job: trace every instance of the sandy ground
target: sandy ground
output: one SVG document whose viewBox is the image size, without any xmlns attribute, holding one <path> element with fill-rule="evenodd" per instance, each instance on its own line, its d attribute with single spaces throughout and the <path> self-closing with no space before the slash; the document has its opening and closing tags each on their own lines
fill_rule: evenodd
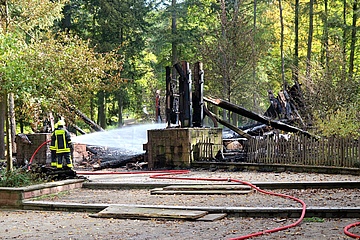
<svg viewBox="0 0 360 240">
<path fill-rule="evenodd" d="M 0 215 L 0 239 L 150 239 L 208 239 L 212 240 L 221 239 L 229 239 L 294 223 L 298 219 L 270 218 L 243 218 L 229 217 L 213 222 L 187 221 L 143 220 L 92 218 L 88 213 L 81 213 L 34 211 L 17 211 L 1 210 Z M 48 197 L 40 200 L 85 203 L 147 204 L 156 205 L 193 206 L 253 206 L 264 207 L 268 206 L 283 207 L 301 207 L 300 204 L 291 200 L 254 192 L 242 195 L 150 195 L 149 190 L 101 190 L 78 189 Z M 352 239 L 344 234 L 344 227 L 349 224 L 360 221 L 360 219 L 341 219 L 305 218 L 302 223 L 293 228 L 263 236 L 253 239 Z M 239 173 L 197 171 L 185 175 L 189 177 L 226 178 L 234 178 L 254 182 L 265 182 L 314 181 L 358 181 L 360 176 L 313 174 L 244 172 Z M 358 207 L 360 202 L 360 189 L 309 189 L 307 190 L 273 190 L 271 191 L 292 195 L 304 200 L 307 206 L 315 206 Z M 99 175 L 95 176 L 88 176 L 91 181 L 134 182 L 159 182 L 167 181 L 171 182 L 179 180 L 165 180 L 151 179 L 147 176 L 133 175 L 129 176 L 121 175 Z M 354 234 L 360 234 L 360 227 L 350 229 Z M 184 182 L 194 182 L 192 181 L 180 180 Z"/>
</svg>

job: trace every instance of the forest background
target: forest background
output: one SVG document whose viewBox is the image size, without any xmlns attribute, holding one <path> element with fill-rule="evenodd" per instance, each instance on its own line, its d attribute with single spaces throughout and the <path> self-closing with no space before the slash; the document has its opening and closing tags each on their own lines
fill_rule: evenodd
<svg viewBox="0 0 360 240">
<path fill-rule="evenodd" d="M 127 117 L 139 119 L 144 118 L 144 106 L 153 116 L 155 112 L 155 91 L 160 88 L 165 93 L 165 67 L 184 60 L 190 63 L 203 62 L 205 73 L 204 95 L 219 97 L 258 113 L 263 114 L 269 105 L 267 90 L 279 91 L 295 85 L 301 88 L 301 95 L 304 105 L 300 112 L 313 132 L 326 136 L 359 136 L 359 68 L 357 32 L 358 26 L 358 1 L 298 0 L 74 0 L 1 0 L 0 53 L 0 129 L 5 129 L 5 138 L 0 138 L 0 159 L 4 159 L 6 143 L 19 132 L 36 132 L 41 130 L 44 119 L 63 117 L 71 124 L 83 129 L 89 128 L 73 111 L 79 110 L 103 128 L 121 127 Z M 246 125 L 250 119 L 239 118 L 238 125 Z"/>
</svg>

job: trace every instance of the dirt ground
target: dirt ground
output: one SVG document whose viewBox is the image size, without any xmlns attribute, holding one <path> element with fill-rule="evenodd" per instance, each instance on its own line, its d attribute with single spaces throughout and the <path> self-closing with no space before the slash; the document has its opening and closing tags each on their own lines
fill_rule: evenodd
<svg viewBox="0 0 360 240">
<path fill-rule="evenodd" d="M 236 238 L 245 235 L 280 227 L 293 223 L 298 219 L 276 218 L 240 218 L 229 216 L 221 220 L 212 222 L 190 221 L 140 220 L 96 218 L 90 217 L 89 213 L 71 212 L 25 211 L 19 210 L 15 211 L 4 210 L 0 212 L 0 239 L 135 239 L 174 239 L 181 240 L 204 239 L 215 240 Z M 270 196 L 257 192 L 241 195 L 150 195 L 149 190 L 102 190 L 76 189 L 71 191 L 48 197 L 40 200 L 62 202 L 95 203 L 187 206 L 234 206 L 241 207 L 245 206 L 260 207 L 302 207 L 299 203 L 287 199 Z M 316 218 L 305 218 L 298 226 L 289 229 L 254 238 L 255 239 L 312 239 L 316 240 L 343 239 L 353 239 L 344 234 L 344 227 L 352 223 L 360 221 L 360 219 Z M 307 206 L 330 207 L 359 207 L 360 189 L 308 189 L 306 190 L 271 190 L 274 192 L 283 193 L 297 197 L 305 201 Z M 233 173 L 211 172 L 191 172 L 190 177 L 226 177 L 246 179 L 248 181 L 269 182 L 280 181 L 358 181 L 360 176 L 344 175 L 312 174 L 280 173 L 265 173 L 251 172 Z M 158 181 L 136 176 L 120 176 L 111 180 L 122 182 Z M 89 176 L 89 180 L 96 182 L 109 181 L 108 176 Z M 351 233 L 360 234 L 360 227 L 351 228 Z"/>
<path fill-rule="evenodd" d="M 97 218 L 91 218 L 88 213 L 51 212 L 35 211 L 0 211 L 1 221 L 0 239 L 82 239 L 86 240 L 97 239 L 125 239 L 129 240 L 146 239 L 150 240 L 157 239 L 175 239 L 179 240 L 206 239 L 224 239 L 235 238 L 244 235 L 280 226 L 284 224 L 283 219 L 245 218 L 227 218 L 213 222 L 177 221 L 113 219 Z M 255 238 L 253 239 L 311 239 L 318 240 L 341 239 L 352 239 L 343 233 L 343 227 L 351 223 L 357 219 L 323 219 L 325 222 L 304 222 L 299 225 L 291 229 Z M 290 222 L 287 218 L 286 222 Z"/>
</svg>

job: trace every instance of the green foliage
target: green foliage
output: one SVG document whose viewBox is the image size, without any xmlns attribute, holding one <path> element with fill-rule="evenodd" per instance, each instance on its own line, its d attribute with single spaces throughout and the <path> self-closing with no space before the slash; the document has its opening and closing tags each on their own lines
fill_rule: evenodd
<svg viewBox="0 0 360 240">
<path fill-rule="evenodd" d="M 64 5 L 68 0 L 55 0 L 57 1 L 49 0 L 8 0 L 8 6 L 11 23 L 8 30 L 12 31 L 19 30 L 24 33 L 31 37 L 35 37 L 40 31 L 47 30 L 53 25 L 55 20 L 62 18 L 62 9 Z"/>
<path fill-rule="evenodd" d="M 40 183 L 45 181 L 37 175 L 20 168 L 12 171 L 6 171 L 5 169 L 1 170 L 0 175 L 0 187 L 22 187 Z"/>
<path fill-rule="evenodd" d="M 321 117 L 318 115 L 315 116 L 316 125 L 319 132 L 324 136 L 328 137 L 332 136 L 345 137 L 352 137 L 356 138 L 360 136 L 360 121 L 358 112 L 360 112 L 355 108 L 350 106 L 347 108 L 339 109 L 335 111 L 331 111 L 321 114 L 325 117 Z"/>
</svg>

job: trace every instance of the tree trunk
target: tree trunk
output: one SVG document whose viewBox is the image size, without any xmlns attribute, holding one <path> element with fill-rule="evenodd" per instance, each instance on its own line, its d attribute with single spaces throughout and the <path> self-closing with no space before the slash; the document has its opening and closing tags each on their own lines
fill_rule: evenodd
<svg viewBox="0 0 360 240">
<path fill-rule="evenodd" d="M 328 7 L 328 0 L 324 0 L 324 12 L 325 10 L 324 18 L 323 23 L 324 21 L 324 27 L 323 25 L 324 30 L 322 42 L 322 48 L 321 61 L 325 67 L 326 71 L 327 74 L 329 66 L 328 46 Z"/>
<path fill-rule="evenodd" d="M 123 97 L 120 91 L 118 94 L 117 92 L 118 96 L 118 127 L 122 127 L 124 125 L 123 116 Z"/>
<path fill-rule="evenodd" d="M 295 33 L 294 46 L 294 59 L 293 76 L 292 76 L 296 86 L 299 87 L 298 74 L 299 76 L 299 0 L 296 0 L 295 3 L 295 11 L 294 28 Z"/>
<path fill-rule="evenodd" d="M 306 72 L 306 76 L 309 80 L 310 79 L 311 63 L 312 46 L 313 32 L 313 14 L 314 16 L 313 10 L 314 0 L 310 0 L 309 7 L 309 24 L 308 37 L 308 41 L 307 45 L 308 45 L 307 53 Z"/>
<path fill-rule="evenodd" d="M 257 24 L 256 26 L 257 20 L 257 0 L 254 0 L 253 11 L 253 30 L 254 34 L 253 34 L 252 53 L 252 57 L 253 55 L 252 62 L 252 69 L 253 83 L 257 85 L 257 79 L 256 65 L 257 53 L 255 49 L 256 39 Z M 254 91 L 253 96 L 253 101 L 254 109 L 256 109 L 258 108 L 257 99 L 257 93 L 258 92 Z"/>
<path fill-rule="evenodd" d="M 347 3 L 346 5 L 346 0 L 343 0 L 343 30 L 342 47 L 342 54 L 343 60 L 342 64 L 343 64 L 342 68 L 343 72 L 342 77 L 343 75 L 343 80 L 347 79 L 346 78 L 346 44 L 347 27 L 346 18 L 346 9 Z"/>
<path fill-rule="evenodd" d="M 282 81 L 284 89 L 285 89 L 286 85 L 285 81 L 285 77 L 284 54 L 284 46 L 283 48 L 284 42 L 284 26 L 283 19 L 282 4 L 281 0 L 279 0 L 279 9 L 280 21 L 281 27 L 280 40 L 280 44 L 281 62 L 281 71 Z"/>
<path fill-rule="evenodd" d="M 103 91 L 99 91 L 98 94 L 98 123 L 104 130 L 106 127 L 106 117 L 105 100 L 105 92 Z"/>
<path fill-rule="evenodd" d="M 354 0 L 353 5 L 353 13 L 351 39 L 350 53 L 349 66 L 349 79 L 352 79 L 354 71 L 354 63 L 355 55 L 356 41 L 356 37 L 357 29 L 356 31 L 357 25 L 356 27 L 357 17 L 357 0 Z"/>
<path fill-rule="evenodd" d="M 228 100 L 229 101 L 230 101 L 229 90 L 230 86 L 229 85 L 229 80 L 227 77 L 227 73 L 226 71 L 227 67 L 227 63 L 226 54 L 224 50 L 220 53 L 221 55 L 222 76 L 223 80 L 223 98 Z M 222 15 L 221 16 L 221 22 L 222 38 L 223 42 L 219 44 L 225 44 L 226 42 L 226 33 L 225 31 L 227 19 L 226 14 L 226 5 L 225 0 L 221 0 Z M 228 114 L 226 110 L 222 109 L 223 120 L 228 120 Z"/>
<path fill-rule="evenodd" d="M 90 100 L 90 119 L 93 121 L 95 121 L 95 109 L 94 111 L 95 106 L 94 101 L 95 101 L 92 97 Z"/>
<path fill-rule="evenodd" d="M 9 101 L 8 94 L 5 95 L 7 96 L 5 102 L 6 103 L 5 108 L 6 118 L 5 116 L 6 126 L 6 148 L 7 152 L 6 157 L 7 162 L 6 169 L 7 171 L 11 171 L 13 170 L 12 153 L 12 145 L 11 130 L 9 118 L 9 108 L 8 110 L 9 105 L 8 103 Z"/>
<path fill-rule="evenodd" d="M 8 108 L 9 114 L 10 127 L 11 139 L 12 153 L 16 153 L 16 146 L 15 141 L 16 129 L 15 112 L 14 107 L 15 109 L 14 102 L 14 95 L 13 93 L 9 93 L 9 110 Z"/>
<path fill-rule="evenodd" d="M 6 97 L 2 96 L 1 95 L 0 102 L 0 131 L 1 135 L 0 140 L 0 159 L 5 159 L 5 134 L 4 129 L 5 131 L 6 112 Z"/>
<path fill-rule="evenodd" d="M 177 49 L 177 27 L 176 19 L 177 21 L 176 6 L 176 0 L 172 0 L 172 26 L 171 24 L 172 38 L 173 38 L 171 43 L 172 45 L 172 65 L 176 64 L 178 62 Z M 172 70 L 172 79 L 176 79 L 176 71 L 173 67 Z"/>
</svg>

